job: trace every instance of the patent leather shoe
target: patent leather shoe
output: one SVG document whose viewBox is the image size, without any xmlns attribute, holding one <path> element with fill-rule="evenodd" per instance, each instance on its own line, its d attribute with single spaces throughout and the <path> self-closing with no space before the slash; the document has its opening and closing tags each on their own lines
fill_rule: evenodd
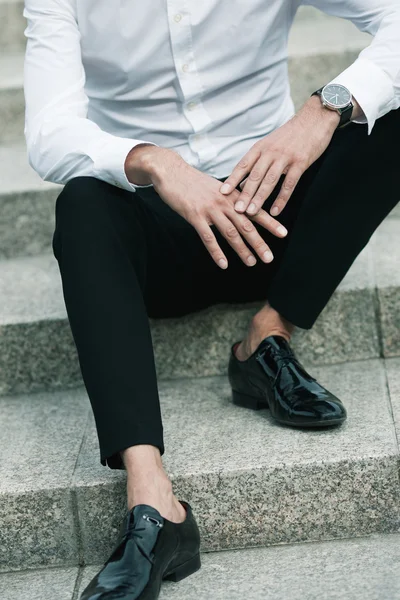
<svg viewBox="0 0 400 600">
<path fill-rule="evenodd" d="M 186 520 L 181 523 L 174 523 L 162 517 L 156 509 L 146 505 L 137 505 L 128 512 L 122 524 L 115 550 L 99 572 L 92 580 L 81 595 L 81 600 L 154 600 L 158 598 L 162 581 L 166 579 L 178 581 L 192 574 L 200 568 L 199 546 L 200 540 L 198 528 L 190 506 L 186 503 L 180 502 L 186 510 Z"/>
<path fill-rule="evenodd" d="M 341 424 L 347 418 L 346 409 L 340 400 L 310 376 L 301 364 L 287 341 L 282 336 L 269 336 L 263 340 L 254 353 L 246 361 L 238 361 L 234 350 L 238 342 L 232 346 L 228 370 L 229 379 L 232 389 L 233 402 L 238 405 L 256 409 L 269 408 L 274 419 L 282 424 L 298 427 L 324 427 Z"/>
</svg>

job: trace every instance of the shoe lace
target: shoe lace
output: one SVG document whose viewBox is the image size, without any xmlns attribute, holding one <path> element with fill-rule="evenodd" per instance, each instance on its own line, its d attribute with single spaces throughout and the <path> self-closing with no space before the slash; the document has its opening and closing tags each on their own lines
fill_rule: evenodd
<svg viewBox="0 0 400 600">
<path fill-rule="evenodd" d="M 293 352 L 280 352 L 275 354 L 274 352 L 273 357 L 276 362 L 278 366 L 278 368 L 272 384 L 274 388 L 278 380 L 284 367 L 293 364 L 299 369 L 299 371 L 306 374 L 305 370 Z M 260 356 L 262 357 L 267 350 Z"/>
<path fill-rule="evenodd" d="M 139 551 L 145 558 L 149 560 L 151 564 L 154 564 L 154 559 L 153 555 L 149 555 L 143 547 L 141 543 L 144 539 L 142 533 L 146 531 L 146 527 L 138 527 L 136 523 L 132 524 L 134 525 L 129 526 L 125 535 L 127 537 L 129 537 L 129 539 L 133 539 Z M 155 518 L 144 514 L 142 518 L 160 528 L 162 528 L 163 524 Z"/>
</svg>

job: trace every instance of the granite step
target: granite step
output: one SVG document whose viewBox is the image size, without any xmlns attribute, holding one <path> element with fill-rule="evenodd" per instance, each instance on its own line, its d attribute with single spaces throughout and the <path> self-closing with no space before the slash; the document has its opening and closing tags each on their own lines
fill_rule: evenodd
<svg viewBox="0 0 400 600">
<path fill-rule="evenodd" d="M 2 300 L 0 308 L 0 394 L 19 393 L 75 387 L 82 382 L 75 349 L 66 314 L 57 262 L 51 253 L 33 257 L 9 259 L 0 262 L 0 296 Z M 294 339 L 294 346 L 305 360 L 313 364 L 324 364 L 366 359 L 381 356 L 395 356 L 400 354 L 400 274 L 398 267 L 399 247 L 399 220 L 386 220 L 355 262 L 311 331 L 298 331 Z M 239 305 L 219 305 L 176 319 L 157 319 L 151 321 L 158 376 L 162 379 L 218 375 L 225 373 L 231 344 L 244 335 L 250 319 L 261 303 Z"/>
<path fill-rule="evenodd" d="M 0 147 L 0 260 L 18 256 L 34 256 L 41 253 L 51 251 L 51 241 L 54 228 L 54 208 L 56 198 L 62 187 L 41 180 L 28 164 L 26 149 L 24 144 L 20 143 L 7 144 Z"/>
<path fill-rule="evenodd" d="M 231 401 L 229 384 L 225 376 L 160 382 L 160 393 L 166 444 L 164 464 L 173 481 L 177 495 L 191 503 L 200 523 L 203 551 L 209 551 L 365 536 L 375 533 L 396 533 L 400 524 L 399 450 L 396 435 L 400 433 L 400 358 L 363 361 L 313 368 L 313 374 L 344 401 L 348 410 L 348 421 L 340 428 L 322 431 L 293 430 L 275 425 L 267 410 L 256 412 L 234 406 Z M 0 398 L 2 434 L 0 440 L 0 570 L 6 571 L 43 566 L 72 566 L 101 563 L 112 549 L 119 524 L 125 510 L 125 472 L 101 467 L 94 421 L 85 390 L 76 390 Z"/>
<path fill-rule="evenodd" d="M 299 12 L 292 29 L 289 46 L 290 66 L 290 74 L 293 95 L 296 106 L 300 105 L 312 91 L 320 87 L 321 83 L 336 75 L 354 61 L 359 52 L 370 42 L 370 36 L 358 31 L 352 23 L 325 15 L 313 9 Z M 20 33 L 14 33 L 14 38 L 9 38 L 9 33 L 3 37 L 3 45 L 13 40 L 9 50 L 7 44 L 0 57 L 0 143 L 5 143 L 11 140 L 19 140 L 23 139 L 24 115 L 23 75 L 23 56 L 25 44 L 20 38 Z M 7 20 L 5 16 L 2 26 L 1 17 L 2 11 L 8 10 L 9 18 L 15 18 L 17 6 L 23 7 L 17 2 L 0 2 L 0 41 L 2 37 L 2 29 Z M 20 28 L 23 32 L 23 21 L 21 16 Z"/>
<path fill-rule="evenodd" d="M 26 21 L 23 17 L 23 10 L 24 4 L 23 0 L 0 0 L 0 53 L 2 54 L 6 51 L 17 51 L 25 48 L 26 40 L 24 36 L 24 30 L 26 25 Z"/>
<path fill-rule="evenodd" d="M 334 600 L 400 600 L 400 579 L 397 574 L 400 560 L 400 534 L 386 535 L 375 535 L 359 539 L 288 545 L 279 547 L 206 553 L 202 555 L 202 569 L 194 575 L 178 584 L 167 582 L 163 584 L 159 600 L 244 600 Z M 0 575 L 0 595 L 6 600 L 77 600 L 79 595 L 102 565 L 83 568 L 47 568 Z"/>
</svg>

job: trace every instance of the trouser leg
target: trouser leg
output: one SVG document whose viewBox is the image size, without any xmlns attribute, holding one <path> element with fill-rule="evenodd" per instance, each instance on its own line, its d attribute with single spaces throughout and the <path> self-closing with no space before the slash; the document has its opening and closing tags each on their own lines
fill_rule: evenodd
<svg viewBox="0 0 400 600">
<path fill-rule="evenodd" d="M 332 294 L 378 226 L 398 202 L 398 152 L 396 148 L 400 133 L 400 109 L 389 113 L 377 121 L 369 137 L 366 126 L 353 124 L 342 130 L 337 131 L 329 147 L 319 162 L 313 169 L 313 174 L 299 203 L 299 210 L 283 258 L 266 294 L 268 301 L 278 312 L 295 325 L 306 329 L 311 328 Z"/>
<path fill-rule="evenodd" d="M 56 206 L 56 227 L 53 239 L 53 250 L 59 264 L 67 313 L 76 345 L 83 378 L 94 413 L 100 445 L 101 462 L 113 468 L 123 468 L 119 451 L 138 444 L 150 444 L 164 451 L 163 434 L 152 342 L 148 317 L 168 317 L 179 316 L 213 304 L 217 296 L 217 285 L 213 286 L 214 264 L 194 228 L 164 203 L 152 188 L 146 188 L 135 194 L 116 188 L 94 178 L 80 177 L 69 182 L 59 196 Z"/>
<path fill-rule="evenodd" d="M 59 263 L 67 312 L 77 349 L 84 382 L 93 407 L 100 444 L 101 462 L 115 468 L 123 468 L 118 451 L 133 444 L 151 444 L 163 451 L 163 436 L 150 331 L 141 290 L 145 283 L 146 265 L 146 245 L 136 212 L 122 197 L 111 193 L 112 187 L 91 178 L 76 178 L 66 186 L 57 200 L 56 213 L 56 228 L 53 240 L 53 249 Z"/>
</svg>

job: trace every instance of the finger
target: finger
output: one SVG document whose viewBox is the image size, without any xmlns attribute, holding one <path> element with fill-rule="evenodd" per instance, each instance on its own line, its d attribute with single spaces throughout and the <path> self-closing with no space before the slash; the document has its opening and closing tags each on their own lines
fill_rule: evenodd
<svg viewBox="0 0 400 600">
<path fill-rule="evenodd" d="M 246 211 L 253 199 L 259 187 L 270 167 L 271 163 L 271 158 L 263 156 L 263 158 L 257 161 L 246 180 L 246 183 L 235 204 L 235 210 L 238 212 L 242 212 Z"/>
<path fill-rule="evenodd" d="M 239 186 L 242 190 L 247 180 L 247 176 L 239 185 Z"/>
<path fill-rule="evenodd" d="M 291 167 L 288 171 L 282 184 L 281 190 L 280 191 L 270 210 L 271 215 L 276 216 L 281 213 L 283 209 L 286 205 L 299 181 L 300 177 L 302 176 L 303 172 L 300 168 L 296 167 Z"/>
<path fill-rule="evenodd" d="M 280 238 L 284 238 L 288 233 L 287 229 L 280 223 L 264 210 L 262 209 L 253 217 L 251 217 L 251 220 L 256 222 L 272 233 L 274 235 Z"/>
<path fill-rule="evenodd" d="M 244 178 L 249 173 L 256 162 L 261 156 L 261 152 L 255 148 L 251 148 L 249 152 L 243 157 L 235 167 L 230 175 L 220 187 L 220 192 L 223 194 L 228 194 L 232 192 L 236 187 Z"/>
<path fill-rule="evenodd" d="M 194 227 L 196 230 L 203 242 L 206 248 L 214 261 L 220 268 L 225 269 L 228 267 L 228 263 L 227 259 L 225 255 L 221 249 L 213 232 L 205 220 L 204 222 L 199 225 Z"/>
<path fill-rule="evenodd" d="M 239 232 L 247 241 L 252 247 L 264 263 L 270 263 L 274 257 L 269 247 L 259 233 L 254 225 L 247 216 L 235 213 L 232 216 L 233 222 Z"/>
<path fill-rule="evenodd" d="M 286 166 L 284 162 L 280 161 L 276 161 L 271 164 L 262 181 L 258 189 L 246 211 L 247 214 L 253 216 L 259 211 L 277 184 Z"/>
<path fill-rule="evenodd" d="M 213 222 L 218 229 L 245 264 L 250 267 L 255 265 L 257 261 L 255 257 L 243 241 L 243 239 L 234 223 L 226 216 L 222 213 L 220 213 L 213 218 Z"/>
</svg>

